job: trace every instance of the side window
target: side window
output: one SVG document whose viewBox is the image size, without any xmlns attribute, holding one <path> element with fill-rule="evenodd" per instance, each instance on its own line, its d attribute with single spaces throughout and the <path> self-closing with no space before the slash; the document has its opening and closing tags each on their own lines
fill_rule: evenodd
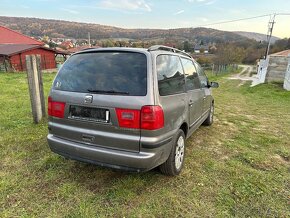
<svg viewBox="0 0 290 218">
<path fill-rule="evenodd" d="M 186 84 L 187 90 L 192 90 L 201 88 L 200 83 L 196 69 L 192 60 L 183 58 L 181 58 L 183 67 L 184 69 L 186 80 Z"/>
<path fill-rule="evenodd" d="M 156 64 L 158 82 L 158 86 L 160 95 L 163 96 L 177 94 L 181 93 L 185 91 L 185 86 L 183 70 L 178 56 L 168 55 L 160 55 L 157 57 Z"/>
<path fill-rule="evenodd" d="M 196 65 L 198 75 L 200 80 L 201 86 L 203 88 L 209 87 L 208 86 L 208 79 L 204 72 L 204 71 L 201 66 L 197 63 L 195 61 L 195 67 Z"/>
</svg>

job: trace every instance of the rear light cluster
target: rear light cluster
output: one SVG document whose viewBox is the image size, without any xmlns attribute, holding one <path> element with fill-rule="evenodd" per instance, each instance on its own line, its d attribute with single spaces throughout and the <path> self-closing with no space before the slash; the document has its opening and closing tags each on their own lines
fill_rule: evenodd
<svg viewBox="0 0 290 218">
<path fill-rule="evenodd" d="M 53 101 L 51 97 L 48 97 L 48 115 L 51 116 L 60 118 L 64 118 L 65 107 L 65 103 L 61 102 L 59 102 Z"/>
<path fill-rule="evenodd" d="M 121 108 L 116 109 L 119 125 L 121 127 L 126 128 L 139 129 L 152 130 L 156 130 L 164 127 L 164 116 L 163 109 L 159 106 L 143 106 L 140 112 L 140 110 L 124 109 L 119 109 Z"/>
</svg>

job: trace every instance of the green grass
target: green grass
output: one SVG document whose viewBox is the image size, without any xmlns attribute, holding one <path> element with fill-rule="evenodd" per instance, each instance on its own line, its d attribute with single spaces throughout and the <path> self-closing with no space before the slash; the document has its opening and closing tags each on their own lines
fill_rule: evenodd
<svg viewBox="0 0 290 218">
<path fill-rule="evenodd" d="M 65 159 L 51 152 L 48 147 L 46 140 L 47 130 L 47 120 L 45 119 L 38 125 L 33 125 L 25 74 L 8 74 L 0 73 L 0 207 L 0 217 L 167 217 L 185 216 L 190 217 L 290 217 L 290 210 L 290 93 L 283 90 L 279 84 L 268 84 L 250 88 L 248 83 L 238 87 L 240 82 L 226 79 L 226 75 L 219 77 L 210 77 L 220 83 L 220 88 L 214 90 L 216 106 L 216 115 L 214 124 L 210 127 L 201 127 L 187 142 L 187 154 L 185 168 L 181 175 L 177 177 L 167 177 L 160 174 L 158 170 L 137 174 L 115 171 L 87 164 Z M 45 93 L 48 93 L 54 74 L 44 74 Z"/>
</svg>

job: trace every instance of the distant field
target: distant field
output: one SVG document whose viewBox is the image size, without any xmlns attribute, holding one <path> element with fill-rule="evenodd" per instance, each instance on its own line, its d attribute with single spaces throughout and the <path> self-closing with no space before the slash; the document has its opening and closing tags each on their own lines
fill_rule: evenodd
<svg viewBox="0 0 290 218">
<path fill-rule="evenodd" d="M 224 76 L 212 78 L 220 83 L 221 88 L 214 90 L 216 102 L 216 114 L 214 126 L 209 127 L 201 127 L 187 142 L 186 161 L 183 173 L 177 177 L 169 177 L 161 175 L 158 170 L 137 174 L 125 173 L 65 159 L 50 152 L 46 141 L 47 129 L 46 119 L 39 125 L 32 124 L 26 74 L 0 74 L 0 217 L 167 217 L 233 217 L 290 217 L 290 93 L 283 90 L 280 85 L 274 84 L 262 85 L 252 88 L 247 84 L 238 87 L 239 81 L 229 80 Z M 47 94 L 55 74 L 44 74 L 45 93 Z"/>
</svg>

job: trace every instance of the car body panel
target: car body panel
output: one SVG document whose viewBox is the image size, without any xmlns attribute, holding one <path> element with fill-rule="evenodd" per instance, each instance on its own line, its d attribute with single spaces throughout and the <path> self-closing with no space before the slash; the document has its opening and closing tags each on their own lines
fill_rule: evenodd
<svg viewBox="0 0 290 218">
<path fill-rule="evenodd" d="M 209 87 L 187 91 L 181 93 L 165 96 L 160 96 L 158 89 L 158 81 L 156 71 L 156 58 L 160 55 L 171 55 L 184 56 L 181 54 L 174 54 L 170 51 L 158 50 L 150 51 L 146 49 L 130 48 L 106 48 L 104 49 L 92 49 L 80 52 L 74 55 L 91 52 L 135 52 L 144 54 L 147 58 L 147 94 L 144 96 L 131 96 L 70 92 L 51 89 L 50 94 L 53 100 L 66 103 L 64 118 L 49 117 L 48 128 L 49 126 L 48 143 L 52 151 L 66 157 L 99 165 L 120 169 L 140 172 L 141 171 L 146 171 L 158 166 L 166 161 L 175 142 L 175 138 L 176 134 L 183 124 L 188 130 L 187 138 L 200 126 L 207 117 L 210 105 L 213 100 Z M 163 109 L 164 115 L 164 128 L 153 130 L 120 128 L 119 124 L 116 109 L 121 108 L 140 110 L 145 105 L 158 105 Z M 110 118 L 109 122 L 97 122 L 90 120 L 82 120 L 71 117 L 70 106 L 78 106 L 104 109 L 109 111 Z"/>
</svg>

